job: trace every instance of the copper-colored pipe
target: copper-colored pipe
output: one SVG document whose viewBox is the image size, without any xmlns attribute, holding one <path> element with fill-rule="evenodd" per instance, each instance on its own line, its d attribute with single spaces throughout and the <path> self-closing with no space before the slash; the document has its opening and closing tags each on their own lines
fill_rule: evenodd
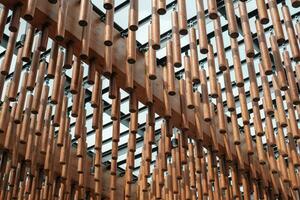
<svg viewBox="0 0 300 200">
<path fill-rule="evenodd" d="M 238 4 L 239 8 L 239 12 L 241 17 L 241 22 L 243 33 L 243 35 L 245 43 L 245 49 L 247 57 L 251 58 L 254 57 L 255 53 L 254 52 L 253 41 L 251 32 L 250 27 L 246 2 L 241 1 L 240 0 Z"/>
<path fill-rule="evenodd" d="M 206 72 L 203 68 L 201 71 L 200 69 L 200 79 L 201 85 L 202 97 L 203 109 L 203 113 L 204 121 L 209 122 L 211 121 L 210 110 L 207 87 Z"/>
<path fill-rule="evenodd" d="M 88 0 L 80 0 L 80 10 L 78 20 L 78 24 L 81 26 L 87 26 L 88 24 L 88 17 L 90 13 L 89 6 L 90 8 L 90 1 Z"/>
<path fill-rule="evenodd" d="M 129 111 L 130 113 L 134 113 L 138 111 L 138 103 L 137 99 L 136 94 L 135 92 L 131 92 L 129 95 Z"/>
<path fill-rule="evenodd" d="M 116 98 L 112 99 L 111 115 L 111 120 L 118 120 L 120 116 L 119 117 L 120 113 L 120 94 L 119 89 L 117 89 L 116 96 Z"/>
<path fill-rule="evenodd" d="M 157 78 L 156 73 L 156 51 L 151 47 L 153 44 L 151 38 L 151 36 L 150 36 L 153 32 L 152 33 L 153 28 L 152 27 L 154 26 L 149 26 L 149 53 L 147 54 L 148 56 L 148 75 L 149 79 L 154 80 Z M 146 54 L 145 55 L 146 57 Z"/>
<path fill-rule="evenodd" d="M 278 163 L 281 175 L 281 180 L 284 182 L 288 183 L 289 181 L 288 175 L 287 172 L 287 167 L 284 159 L 283 156 L 280 155 L 278 159 L 279 161 L 279 163 Z"/>
<path fill-rule="evenodd" d="M 9 11 L 9 8 L 5 6 L 3 6 L 1 11 L 0 18 L 0 41 L 2 41 L 4 31 L 7 20 L 8 15 Z"/>
<path fill-rule="evenodd" d="M 47 78 L 52 79 L 55 77 L 56 65 L 57 64 L 58 52 L 59 48 L 58 43 L 57 43 L 53 41 L 52 43 L 50 56 L 49 63 L 47 70 Z"/>
<path fill-rule="evenodd" d="M 0 133 L 5 133 L 7 129 L 9 120 L 9 110 L 10 102 L 7 96 L 5 96 L 4 99 L 3 106 L 1 111 L 0 120 Z M 7 94 L 8 92 L 8 90 L 9 86 L 7 86 L 6 91 Z"/>
<path fill-rule="evenodd" d="M 180 151 L 181 164 L 185 164 L 183 165 L 187 164 L 187 157 L 186 152 L 187 148 L 185 143 L 187 143 L 183 141 L 186 140 L 183 138 L 186 138 L 186 135 L 183 131 L 180 135 L 179 142 L 180 147 L 179 151 Z"/>
<path fill-rule="evenodd" d="M 152 42 L 149 42 L 149 48 L 151 47 L 155 50 L 161 49 L 160 48 L 160 18 L 156 11 L 157 11 L 157 0 L 152 0 L 152 9 L 151 22 L 149 26 L 149 40 Z"/>
<path fill-rule="evenodd" d="M 259 194 L 257 182 L 255 179 L 252 179 L 251 182 L 253 192 L 253 196 L 254 200 L 259 200 Z"/>
<path fill-rule="evenodd" d="M 118 93 L 119 91 L 117 85 L 116 75 L 114 73 L 114 75 L 110 77 L 109 84 L 109 95 L 108 95 L 110 99 L 114 99 L 118 97 L 119 93 Z"/>
<path fill-rule="evenodd" d="M 196 188 L 196 184 L 195 169 L 194 153 L 194 147 L 192 143 L 190 142 L 188 145 L 189 162 L 189 164 L 190 178 L 191 184 L 191 188 Z"/>
<path fill-rule="evenodd" d="M 95 150 L 96 150 L 101 152 L 102 146 L 102 127 L 103 121 L 102 117 L 103 107 L 102 104 L 99 108 L 99 112 L 101 113 L 100 116 L 100 118 L 98 122 L 98 127 L 95 132 L 95 148 L 94 146 Z"/>
<path fill-rule="evenodd" d="M 263 147 L 262 138 L 261 136 L 256 136 L 256 143 L 258 158 L 259 162 L 261 165 L 265 165 L 266 164 L 266 160 L 265 151 Z"/>
<path fill-rule="evenodd" d="M 297 21 L 295 26 L 296 30 L 296 34 L 298 38 L 299 42 L 300 40 L 300 22 L 298 21 Z"/>
<path fill-rule="evenodd" d="M 63 68 L 66 69 L 70 69 L 72 68 L 73 58 L 74 47 L 72 46 L 74 45 L 73 41 L 69 41 L 66 45 L 66 49 L 65 54 Z"/>
<path fill-rule="evenodd" d="M 218 98 L 217 83 L 216 72 L 215 65 L 214 54 L 213 47 L 210 43 L 208 46 L 208 54 L 207 58 L 208 62 L 209 80 L 210 86 L 210 96 L 213 98 Z"/>
<path fill-rule="evenodd" d="M 298 190 L 299 184 L 298 186 L 297 176 L 295 172 L 294 166 L 290 163 L 288 165 L 288 169 L 290 180 L 291 188 L 294 190 Z"/>
<path fill-rule="evenodd" d="M 136 112 L 134 112 L 130 114 L 130 132 L 135 133 L 137 133 L 138 127 L 138 113 Z"/>
<path fill-rule="evenodd" d="M 55 111 L 55 114 L 53 120 L 53 126 L 60 126 L 60 122 L 62 111 L 63 102 L 64 92 L 65 85 L 66 79 L 65 75 L 61 75 L 60 78 L 60 85 L 58 89 L 58 94 L 57 103 Z"/>
<path fill-rule="evenodd" d="M 82 137 L 83 129 L 85 128 L 84 124 L 85 116 L 84 102 L 85 90 L 82 86 L 80 90 L 80 95 L 77 108 L 78 112 L 78 115 L 76 119 L 75 128 L 75 138 L 79 138 Z"/>
<path fill-rule="evenodd" d="M 185 76 L 185 87 L 186 105 L 188 109 L 192 109 L 194 108 L 193 95 L 192 75 L 191 71 L 191 65 L 190 58 L 187 56 L 184 57 Z M 198 69 L 197 72 L 198 74 Z M 199 79 L 199 76 L 198 77 Z"/>
<path fill-rule="evenodd" d="M 250 200 L 250 185 L 248 177 L 246 173 L 243 172 L 239 175 L 241 175 L 241 180 L 243 188 L 243 192 L 244 200 Z"/>
<path fill-rule="evenodd" d="M 134 90 L 134 86 L 133 77 L 134 69 L 135 65 L 133 64 L 129 64 L 131 63 L 126 62 L 126 90 L 129 90 L 127 91 L 132 92 Z"/>
<path fill-rule="evenodd" d="M 241 197 L 240 196 L 239 184 L 238 177 L 238 169 L 234 165 L 234 163 L 231 167 L 232 184 L 232 193 L 233 199 Z"/>
<path fill-rule="evenodd" d="M 206 162 L 204 157 L 202 158 L 201 158 L 202 176 L 202 181 L 201 179 L 202 184 L 202 188 L 203 196 L 208 196 L 208 188 L 207 177 Z"/>
<path fill-rule="evenodd" d="M 22 78 L 22 82 L 19 94 L 17 108 L 16 113 L 14 117 L 15 124 L 16 123 L 18 124 L 21 123 L 22 119 L 22 115 L 24 107 L 26 96 L 26 85 L 28 78 L 28 72 L 25 72 Z"/>
<path fill-rule="evenodd" d="M 254 62 L 253 58 L 246 58 L 247 66 L 249 75 L 250 83 L 250 94 L 252 101 L 256 102 L 260 100 L 260 98 L 258 88 L 257 82 L 255 69 L 254 66 Z"/>
<path fill-rule="evenodd" d="M 40 55 L 40 51 L 38 49 L 38 43 L 36 40 L 35 45 L 32 60 L 32 62 L 29 71 L 29 75 L 27 83 L 27 89 L 31 91 L 34 89 L 36 80 L 38 67 L 39 63 Z"/>
<path fill-rule="evenodd" d="M 227 189 L 228 185 L 225 183 L 227 182 L 226 178 L 227 176 L 225 164 L 225 158 L 223 157 L 222 156 L 219 160 L 219 167 L 220 173 L 219 171 L 220 177 L 220 186 L 221 190 L 225 191 Z"/>
<path fill-rule="evenodd" d="M 114 9 L 108 9 L 110 10 L 106 10 L 105 27 L 104 44 L 104 45 L 108 46 L 112 46 L 113 44 L 113 31 L 114 15 Z"/>
<path fill-rule="evenodd" d="M 47 118 L 47 115 L 45 116 L 45 110 L 47 114 L 46 108 L 48 100 L 49 88 L 49 86 L 48 85 L 44 85 L 43 88 L 38 111 L 37 120 L 37 125 L 35 130 L 35 134 L 37 135 L 41 135 L 43 130 L 43 127 L 47 125 L 44 124 L 47 123 L 46 116 Z M 44 120 L 45 117 L 45 121 Z"/>
<path fill-rule="evenodd" d="M 42 61 L 39 66 L 38 74 L 36 83 L 34 91 L 34 96 L 32 106 L 31 112 L 37 115 L 40 104 L 40 100 L 42 92 L 43 85 L 45 73 L 46 71 L 46 65 L 45 61 Z"/>
<path fill-rule="evenodd" d="M 171 174 L 172 184 L 173 193 L 176 194 L 179 192 L 179 188 L 177 179 L 176 174 L 176 169 L 175 158 L 173 161 L 173 152 L 175 152 L 175 148 L 174 151 L 172 148 L 172 163 L 170 164 L 172 169 L 170 170 Z"/>
<path fill-rule="evenodd" d="M 268 155 L 267 153 L 268 157 L 268 162 L 270 166 L 270 169 L 273 174 L 278 173 L 278 170 L 276 161 L 274 153 L 274 149 L 272 147 L 268 147 Z"/>
<path fill-rule="evenodd" d="M 136 32 L 134 31 L 129 30 L 128 32 L 127 45 L 127 62 L 131 64 L 134 64 L 136 61 Z"/>
<path fill-rule="evenodd" d="M 233 63 L 235 76 L 235 80 L 237 87 L 243 87 L 244 85 L 244 81 L 242 69 L 241 65 L 241 61 L 239 52 L 239 48 L 237 40 L 238 39 L 232 38 L 231 37 L 230 41 L 232 52 Z"/>
<path fill-rule="evenodd" d="M 278 148 L 279 154 L 284 157 L 287 157 L 288 156 L 287 151 L 287 146 L 285 141 L 285 137 L 284 134 L 283 129 L 277 121 L 277 129 L 278 129 L 277 131 L 276 144 Z M 278 112 L 276 110 L 275 115 L 276 121 L 280 117 Z"/>
<path fill-rule="evenodd" d="M 26 31 L 25 40 L 23 48 L 22 59 L 25 62 L 29 62 L 31 58 L 31 51 L 34 38 L 34 34 L 35 30 L 33 26 L 31 24 L 27 23 L 26 26 Z"/>
<path fill-rule="evenodd" d="M 237 120 L 237 115 L 235 111 L 233 112 L 231 112 L 231 119 L 232 127 L 233 137 L 233 141 L 235 145 L 239 145 L 241 143 L 240 138 L 240 133 L 239 126 Z"/>
<path fill-rule="evenodd" d="M 272 79 L 273 86 L 275 93 L 275 98 L 277 107 L 278 115 L 278 122 L 282 128 L 287 126 L 286 114 L 285 113 L 283 102 L 282 96 L 280 91 L 278 87 L 278 81 L 277 77 L 273 76 Z"/>
<path fill-rule="evenodd" d="M 114 0 L 104 0 L 103 5 L 103 6 L 106 10 L 110 10 L 113 9 L 114 5 Z"/>
<path fill-rule="evenodd" d="M 219 82 L 217 85 L 218 98 L 217 99 L 217 107 L 218 123 L 218 128 L 220 133 L 222 134 L 226 133 L 227 129 L 226 124 L 226 120 L 224 112 L 223 102 L 221 90 L 221 86 Z"/>
<path fill-rule="evenodd" d="M 267 7 L 265 3 L 265 1 L 260 0 L 256 0 L 256 4 L 258 9 L 258 13 L 259 21 L 261 24 L 267 24 L 269 21 L 268 13 L 267 11 Z"/>
<path fill-rule="evenodd" d="M 208 43 L 206 26 L 205 15 L 204 9 L 203 0 L 196 0 L 197 17 L 198 27 L 198 33 L 200 53 L 205 54 L 208 52 Z"/>
<path fill-rule="evenodd" d="M 233 158 L 232 159 L 232 154 L 231 149 L 229 145 L 229 139 L 227 134 L 223 134 L 223 138 L 225 149 L 226 154 L 224 155 L 226 155 L 226 159 L 228 162 L 232 162 Z"/>
<path fill-rule="evenodd" d="M 224 82 L 226 90 L 226 94 L 227 106 L 229 112 L 231 112 L 235 111 L 235 102 L 232 89 L 232 84 L 230 74 L 230 72 L 227 66 L 227 70 L 223 73 L 224 78 Z M 228 64 L 228 61 L 227 62 Z"/>
<path fill-rule="evenodd" d="M 25 161 L 30 162 L 32 162 L 33 156 L 33 148 L 35 137 L 34 133 L 30 130 L 33 130 L 36 123 L 36 115 L 32 114 L 30 121 L 30 125 L 28 133 L 26 146 L 25 153 Z"/>
<path fill-rule="evenodd" d="M 138 1 L 132 0 L 130 0 L 129 17 L 128 28 L 132 31 L 137 31 L 138 29 L 138 20 L 139 10 L 138 12 L 139 5 Z"/>
<path fill-rule="evenodd" d="M 244 124 L 244 130 L 245 138 L 247 149 L 248 156 L 249 155 L 253 155 L 254 153 L 253 147 L 252 138 L 250 131 L 250 127 L 249 124 Z"/>
<path fill-rule="evenodd" d="M 22 68 L 22 63 L 23 65 L 22 58 L 22 54 L 23 48 L 19 48 L 18 50 L 16 64 L 15 62 L 15 67 L 12 79 L 10 85 L 8 95 L 9 100 L 11 101 L 15 101 L 17 96 L 19 85 Z"/>
<path fill-rule="evenodd" d="M 89 55 L 90 41 L 91 24 L 91 22 L 90 22 L 89 22 L 87 26 L 82 27 L 83 31 L 82 29 L 81 44 L 80 55 L 79 55 L 81 59 L 85 60 L 88 59 Z M 89 13 L 88 20 L 90 21 L 90 14 Z"/>
<path fill-rule="evenodd" d="M 173 136 L 172 129 L 171 127 L 170 129 L 170 124 L 167 123 L 171 123 L 170 122 L 166 120 L 163 124 L 164 125 L 164 129 L 162 130 L 164 130 L 163 134 L 164 138 L 164 142 L 165 148 L 164 146 L 166 156 L 170 156 L 171 154 L 171 136 Z"/>
<path fill-rule="evenodd" d="M 8 31 L 14 32 L 18 32 L 20 25 L 20 20 L 22 8 L 22 5 L 21 4 L 17 4 L 13 9 L 13 11 L 10 23 L 8 29 L 10 30 Z"/>
<path fill-rule="evenodd" d="M 300 102 L 299 95 L 295 78 L 294 71 L 292 67 L 292 66 L 289 53 L 287 52 L 289 51 L 284 51 L 283 54 L 283 60 L 286 71 L 286 75 L 289 87 L 289 89 L 291 97 L 293 104 L 297 105 L 300 104 Z"/>
<path fill-rule="evenodd" d="M 285 74 L 285 71 L 282 65 L 282 61 L 281 56 L 278 45 L 276 41 L 276 37 L 273 35 L 271 35 L 270 38 L 271 47 L 273 55 L 275 68 L 277 73 L 279 89 L 284 91 L 288 89 L 287 82 Z"/>
<path fill-rule="evenodd" d="M 80 89 L 77 94 L 73 94 L 72 97 L 72 104 L 73 102 L 72 107 L 72 111 L 71 116 L 74 117 L 78 117 L 79 105 L 80 97 L 81 93 L 81 89 Z"/>
<path fill-rule="evenodd" d="M 172 33 L 173 51 L 173 63 L 175 68 L 181 67 L 182 64 L 181 59 L 181 45 L 180 41 L 178 19 L 178 15 L 177 11 L 172 11 L 172 16 L 171 20 L 172 24 Z"/>
<path fill-rule="evenodd" d="M 30 117 L 32 101 L 33 96 L 30 94 L 28 94 L 26 100 L 26 105 L 22 122 L 22 127 L 20 137 L 20 143 L 25 144 L 26 144 L 29 132 L 28 133 L 30 122 Z"/>
<path fill-rule="evenodd" d="M 222 33 L 222 31 L 220 21 L 220 17 L 217 17 L 214 21 L 213 19 L 214 28 L 215 38 L 217 51 L 218 59 L 219 70 L 224 71 L 227 69 L 226 61 L 226 57 L 223 38 Z M 215 0 L 210 1 L 211 2 Z"/>
<path fill-rule="evenodd" d="M 94 108 L 96 108 L 100 106 L 99 104 L 101 104 L 100 99 L 101 99 L 102 91 L 101 92 L 102 88 L 102 79 L 101 74 L 97 71 L 93 72 L 95 73 L 95 77 L 94 82 L 92 94 L 91 105 Z"/>
<path fill-rule="evenodd" d="M 218 18 L 217 4 L 216 0 L 209 0 L 207 1 L 208 9 L 208 14 L 210 19 L 214 19 Z"/>
<path fill-rule="evenodd" d="M 209 182 L 214 182 L 215 180 L 213 168 L 213 156 L 214 156 L 211 150 L 209 149 L 208 148 L 207 155 L 207 160 L 208 170 L 207 168 L 208 172 L 208 178 Z"/>
<path fill-rule="evenodd" d="M 176 3 L 178 3 L 178 14 L 179 34 L 182 35 L 186 35 L 188 34 L 187 27 L 187 17 L 186 4 L 186 0 L 180 0 Z"/>
<path fill-rule="evenodd" d="M 264 135 L 264 131 L 263 130 L 261 116 L 259 107 L 258 102 L 256 102 L 252 101 L 252 106 L 254 118 L 253 121 L 255 129 L 255 132 L 257 136 L 262 136 Z"/>
<path fill-rule="evenodd" d="M 265 117 L 265 124 L 266 128 L 265 129 L 267 141 L 268 145 L 273 146 L 277 145 L 276 144 L 275 138 L 273 125 L 272 123 L 272 119 L 270 115 L 268 114 L 266 114 Z"/>
<path fill-rule="evenodd" d="M 231 38 L 237 38 L 239 36 L 237 23 L 236 18 L 236 17 L 234 9 L 233 2 L 232 0 L 225 0 L 224 5 L 225 3 L 225 9 L 228 22 L 228 33 Z"/>
<path fill-rule="evenodd" d="M 130 131 L 129 140 L 129 151 L 131 152 L 135 152 L 136 148 L 136 134 L 131 132 Z"/>
<path fill-rule="evenodd" d="M 292 56 L 295 61 L 300 61 L 300 54 L 299 45 L 298 45 L 296 36 L 295 32 L 294 27 L 290 13 L 290 11 L 287 5 L 283 4 L 282 8 L 282 12 L 286 29 L 287 34 Z"/>
<path fill-rule="evenodd" d="M 288 118 L 289 116 L 288 124 L 288 128 L 290 128 L 292 132 L 294 138 L 297 139 L 300 137 L 299 132 L 300 134 L 298 127 L 295 112 L 291 97 L 290 91 L 288 89 L 285 93 L 286 103 L 288 110 Z"/>
<path fill-rule="evenodd" d="M 175 87 L 175 82 L 174 77 L 175 75 L 173 61 L 173 42 L 169 40 L 168 42 L 167 40 L 166 52 L 167 64 L 166 62 L 167 74 L 167 87 L 168 93 L 170 96 L 174 96 L 176 94 Z"/>
<path fill-rule="evenodd" d="M 285 38 L 281 23 L 281 20 L 279 15 L 277 2 L 273 0 L 268 0 L 268 4 L 271 16 L 272 22 L 274 29 L 275 34 L 278 44 L 282 44 L 285 40 Z"/>
<path fill-rule="evenodd" d="M 269 83 L 267 76 L 263 73 L 263 69 L 261 64 L 259 64 L 259 68 L 261 79 L 262 86 L 263 90 L 263 101 L 265 102 L 264 107 L 265 112 L 270 115 L 274 113 L 273 106 L 273 105 Z"/>
<path fill-rule="evenodd" d="M 25 11 L 23 15 L 24 19 L 28 21 L 31 21 L 33 19 L 35 12 L 37 1 L 38 0 L 29 0 L 27 3 L 26 8 L 25 6 Z"/>
<path fill-rule="evenodd" d="M 157 12 L 159 15 L 163 15 L 166 14 L 167 10 L 166 9 L 166 0 L 158 0 L 157 7 Z"/>
<path fill-rule="evenodd" d="M 245 91 L 244 87 L 239 87 L 238 90 L 239 94 L 239 98 L 241 110 L 242 120 L 243 120 L 243 124 L 249 124 L 249 114 L 247 104 Z"/>
<path fill-rule="evenodd" d="M 5 133 L 4 142 L 3 146 L 5 150 L 13 151 L 13 149 L 15 145 L 14 143 L 17 143 L 20 142 L 15 139 L 15 135 L 16 137 L 17 135 L 16 133 L 17 129 L 17 125 L 18 124 L 14 123 L 14 116 L 16 111 L 17 103 L 16 103 L 12 105 L 12 109 L 11 112 L 9 116 L 9 120 L 6 132 Z M 5 108 L 7 102 L 4 102 L 3 110 L 1 113 L 0 119 L 1 131 L 0 129 L 1 133 L 5 128 L 3 126 L 3 122 L 7 121 L 2 117 L 7 117 L 8 113 L 8 108 Z M 11 139 L 13 139 L 14 137 L 14 140 Z M 8 105 L 9 107 L 9 104 Z"/>
<path fill-rule="evenodd" d="M 115 143 L 119 142 L 120 138 L 120 120 L 118 116 L 116 119 L 116 120 L 113 121 L 113 131 L 112 138 L 113 142 L 117 142 Z M 118 151 L 117 148 L 116 151 Z"/>
<path fill-rule="evenodd" d="M 60 82 L 61 78 L 62 70 L 62 66 L 64 54 L 62 50 L 60 50 L 58 55 L 56 68 L 55 71 L 55 75 L 53 85 L 51 96 L 51 102 L 55 104 L 57 104 L 59 96 L 59 88 L 62 83 Z"/>
<path fill-rule="evenodd" d="M 57 145 L 59 146 L 63 146 L 63 142 L 65 141 L 67 136 L 65 132 L 67 125 L 67 114 L 68 100 L 67 96 L 63 95 L 62 100 L 62 105 L 60 111 L 60 118 L 59 125 L 60 125 L 58 133 L 57 141 Z"/>
<path fill-rule="evenodd" d="M 151 144 L 153 144 L 155 140 L 154 130 L 155 122 L 155 115 L 154 110 L 152 105 L 150 106 L 148 106 L 148 111 L 146 119 L 146 122 L 149 126 L 150 127 L 149 132 L 149 139 L 148 137 L 149 141 L 147 141 Z"/>
<path fill-rule="evenodd" d="M 105 57 L 104 64 L 103 75 L 107 76 L 111 76 L 112 74 L 112 47 L 110 46 L 105 46 L 105 50 L 104 57 Z"/>
<path fill-rule="evenodd" d="M 71 81 L 70 92 L 73 94 L 78 94 L 79 91 L 82 83 L 83 75 L 83 70 L 84 70 L 82 65 L 81 64 L 81 60 L 79 58 L 75 57 L 73 64 L 72 71 L 72 77 Z"/>
<path fill-rule="evenodd" d="M 5 53 L 4 57 L 1 64 L 0 70 L 2 75 L 8 75 L 10 68 L 13 56 L 13 53 L 17 38 L 18 34 L 18 30 L 17 32 L 12 32 L 10 33 L 8 42 Z"/>
<path fill-rule="evenodd" d="M 261 56 L 262 64 L 264 71 L 265 74 L 267 75 L 271 75 L 272 73 L 272 65 L 268 49 L 266 41 L 265 34 L 262 24 L 258 21 L 260 20 L 256 20 L 255 23 L 256 25 L 257 35 L 259 43 L 259 47 L 261 51 Z"/>
<path fill-rule="evenodd" d="M 69 2 L 66 0 L 59 0 L 58 7 L 58 11 L 57 26 L 55 38 L 58 41 L 63 41 L 65 37 L 65 35 L 66 19 L 68 12 L 68 8 Z"/>
<path fill-rule="evenodd" d="M 292 134 L 288 133 L 289 143 L 288 153 L 291 158 L 291 159 L 293 163 L 294 167 L 298 167 L 299 165 L 299 158 L 297 154 L 296 145 L 294 141 L 293 142 L 293 138 Z"/>
<path fill-rule="evenodd" d="M 90 85 L 94 85 L 96 69 L 96 61 L 94 58 L 89 60 L 88 74 L 87 79 L 87 83 Z"/>
<path fill-rule="evenodd" d="M 196 30 L 194 28 L 190 28 L 188 34 L 189 32 L 189 39 L 190 55 L 191 73 L 191 79 L 193 83 L 198 83 L 200 82 L 199 77 L 199 66 L 197 46 L 196 37 Z"/>
<path fill-rule="evenodd" d="M 38 38 L 38 44 L 37 44 L 38 46 L 37 47 L 39 51 L 45 51 L 47 47 L 48 39 L 49 30 L 49 26 L 48 24 L 44 24 L 42 28 Z"/>
</svg>

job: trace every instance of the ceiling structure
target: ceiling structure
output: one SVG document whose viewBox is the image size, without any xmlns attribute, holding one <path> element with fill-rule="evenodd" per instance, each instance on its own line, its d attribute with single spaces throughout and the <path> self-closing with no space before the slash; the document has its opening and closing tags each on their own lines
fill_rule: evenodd
<svg viewBox="0 0 300 200">
<path fill-rule="evenodd" d="M 121 90 L 121 117 L 118 165 L 120 175 L 124 175 L 126 167 L 126 162 L 130 115 L 129 110 L 129 96 L 125 91 Z M 111 156 L 111 147 L 112 140 L 111 136 L 112 130 L 112 121 L 110 117 L 112 101 L 108 96 L 109 79 L 103 78 L 103 101 L 104 105 L 103 122 L 103 138 L 102 155 L 104 164 L 109 167 Z M 224 1 L 218 1 L 218 10 L 221 20 L 226 56 L 229 60 L 230 71 L 232 79 L 232 87 L 235 100 L 239 126 L 242 126 L 241 111 L 239 104 L 238 89 L 235 84 L 231 51 L 230 40 L 228 33 L 228 26 L 225 12 Z M 160 21 L 161 35 L 161 49 L 157 51 L 157 59 L 158 67 L 164 66 L 166 59 L 166 42 L 169 38 L 171 34 L 171 11 L 177 7 L 177 1 L 167 0 L 167 13 L 161 17 Z M 144 1 L 140 0 L 139 7 L 139 28 L 137 32 L 137 46 L 139 50 L 143 52 L 147 49 L 148 43 L 148 39 L 145 35 L 148 31 L 148 27 L 151 20 L 151 1 Z M 258 46 L 257 35 L 255 29 L 255 20 L 258 13 L 255 0 L 247 0 L 248 15 L 253 34 L 255 49 L 254 63 L 260 94 L 262 96 L 262 89 L 258 64 L 260 61 L 260 50 Z M 116 0 L 115 7 L 114 28 L 119 31 L 122 37 L 126 37 L 128 32 L 128 20 L 129 0 Z M 143 135 L 145 130 L 147 107 L 139 102 L 139 128 L 137 136 L 137 148 L 135 154 L 135 167 L 133 171 L 134 176 L 138 176 L 139 165 L 140 165 L 143 142 Z M 90 156 L 93 156 L 94 138 L 94 131 L 92 128 L 92 118 L 93 112 L 90 103 L 92 88 L 87 82 L 84 87 L 87 89 L 86 101 L 87 131 L 87 137 L 88 149 Z M 250 97 L 250 84 L 246 61 L 246 56 L 244 52 L 244 41 L 241 35 L 237 39 L 239 44 L 241 61 L 245 84 L 244 88 L 246 93 L 250 117 L 253 118 L 253 112 Z M 189 0 L 187 2 L 188 23 L 190 27 L 195 26 L 197 21 L 195 1 Z M 214 36 L 213 22 L 206 16 L 207 37 L 215 49 L 216 47 Z M 102 0 L 92 0 L 94 11 L 99 14 L 99 19 L 104 20 L 105 16 L 105 12 Z M 9 31 L 6 25 L 6 27 L 0 49 L 0 57 L 3 58 L 9 37 Z M 225 87 L 222 72 L 217 70 L 217 78 L 221 84 L 223 96 L 224 105 L 227 116 L 230 116 L 226 108 Z M 181 36 L 181 49 L 182 57 L 189 52 L 189 41 L 188 36 Z M 26 22 L 21 19 L 20 33 L 17 40 L 19 46 L 24 42 L 21 34 L 25 34 L 26 26 Z M 292 7 L 287 1 L 294 23 L 297 21 L 300 15 L 300 10 Z M 51 44 L 53 41 L 49 40 L 47 50 L 41 54 L 41 59 L 49 60 Z M 207 61 L 206 56 L 199 53 L 199 65 L 206 69 L 207 67 Z M 160 130 L 160 125 L 159 121 L 164 119 L 156 115 L 156 122 L 155 132 L 158 140 Z M 270 23 L 264 26 L 267 39 L 273 31 L 273 27 Z M 234 1 L 235 12 L 239 28 L 241 31 L 241 23 L 236 1 Z M 184 76 L 184 68 L 175 68 L 176 76 L 179 79 Z M 66 70 L 67 79 L 66 90 L 68 89 L 71 78 L 72 70 Z M 74 134 L 75 124 L 75 119 L 71 117 L 71 133 Z M 153 145 L 152 150 L 153 158 L 155 157 L 158 149 L 157 145 Z M 259 101 L 261 116 L 264 124 L 264 112 L 262 109 L 262 101 Z M 251 134 L 255 140 L 255 135 L 253 122 L 251 119 Z M 11 67 L 9 75 L 5 78 L 9 81 L 15 68 Z M 87 77 L 87 67 L 84 67 L 84 79 L 86 83 Z M 23 71 L 27 70 L 30 63 L 24 63 Z M 16 61 L 16 57 L 17 51 L 13 57 L 13 66 Z M 277 0 L 279 9 L 283 0 Z M 52 80 L 49 81 L 50 91 L 52 86 Z M 204 5 L 207 14 L 207 6 L 205 0 Z M 280 48 L 285 48 L 286 41 Z M 68 105 L 72 104 L 70 97 Z M 274 93 L 272 93 L 272 99 L 274 99 Z M 73 144 L 76 145 L 75 139 Z M 271 80 L 269 80 L 271 86 Z"/>
</svg>

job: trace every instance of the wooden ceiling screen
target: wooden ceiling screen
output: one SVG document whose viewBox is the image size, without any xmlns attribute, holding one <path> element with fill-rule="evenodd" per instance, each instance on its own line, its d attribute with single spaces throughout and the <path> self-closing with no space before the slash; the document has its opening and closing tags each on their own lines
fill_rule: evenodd
<svg viewBox="0 0 300 200">
<path fill-rule="evenodd" d="M 225 54 L 223 21 L 219 13 L 218 0 L 194 0 L 197 26 L 190 25 L 187 18 L 187 5 L 190 1 L 178 0 L 170 15 L 171 33 L 165 45 L 161 41 L 161 19 L 168 7 L 165 0 L 151 0 L 151 22 L 144 36 L 149 41 L 145 52 L 140 52 L 136 45 L 136 34 L 139 29 L 139 0 L 130 0 L 128 16 L 128 38 L 122 38 L 114 28 L 115 0 L 104 0 L 105 20 L 96 17 L 91 0 L 1 0 L 3 6 L 0 16 L 0 30 L 1 42 L 7 24 L 9 37 L 0 67 L 0 92 L 2 100 L 0 116 L 0 199 L 134 199 L 298 199 L 300 195 L 299 155 L 300 81 L 300 23 L 292 20 L 289 7 L 300 8 L 300 0 L 287 0 L 279 4 L 274 0 L 255 0 L 258 15 L 254 27 L 250 27 L 246 1 L 224 0 L 231 55 Z M 122 179 L 117 175 L 121 117 L 121 88 L 129 93 L 129 109 L 130 115 L 125 175 Z M 136 164 L 137 134 L 139 127 L 139 102 L 147 106 L 146 125 L 143 135 L 142 153 L 137 181 L 133 181 L 133 173 Z M 102 77 L 110 79 L 108 95 L 112 102 L 111 108 L 112 132 L 108 133 L 103 131 Z M 93 110 L 92 119 L 92 128 L 95 132 L 93 157 L 88 154 L 86 97 L 87 91 L 85 84 L 92 85 L 91 106 Z M 102 151 L 103 133 L 112 135 L 110 172 L 102 164 Z M 27 21 L 25 36 L 21 45 L 17 44 L 21 18 Z M 165 46 L 166 62 L 162 64 L 157 62 L 157 52 Z M 212 21 L 214 36 L 213 41 L 207 37 L 207 22 Z M 189 51 L 181 52 L 181 39 L 186 35 L 188 39 Z M 250 99 L 245 96 L 245 70 L 250 82 Z M 255 69 L 255 46 L 259 51 L 259 77 Z M 43 56 L 50 39 L 53 40 L 48 61 Z M 270 36 L 266 34 L 264 26 L 270 22 L 274 29 Z M 181 65 L 185 69 L 177 81 L 175 72 Z M 242 125 L 238 122 L 237 103 L 241 108 Z M 234 98 L 233 79 L 238 89 L 238 100 Z M 243 37 L 245 48 L 239 48 L 238 37 Z M 158 145 L 157 156 L 152 155 L 152 145 Z M 246 56 L 246 64 L 242 65 L 240 56 L 243 52 Z M 207 64 L 199 63 L 199 56 L 207 58 Z M 70 130 L 71 120 L 75 121 L 74 135 Z M 163 118 L 159 125 L 155 119 L 156 114 Z M 71 81 L 66 77 L 66 70 L 71 70 Z M 221 74 L 224 83 L 217 79 L 217 71 Z M 258 34 L 256 44 L 251 30 Z M 156 134 L 156 125 L 162 128 L 160 134 Z M 233 59 L 233 73 L 231 73 L 229 63 Z M 6 81 L 13 65 L 13 75 Z M 22 72 L 23 63 L 27 63 L 26 71 Z M 84 65 L 89 73 L 84 76 Z M 262 94 L 258 86 L 258 81 L 262 86 Z M 249 124 L 254 126 L 252 135 Z M 18 57 L 13 61 L 14 53 Z M 225 86 L 222 93 L 221 84 Z M 265 117 L 263 124 L 262 113 Z"/>
</svg>

